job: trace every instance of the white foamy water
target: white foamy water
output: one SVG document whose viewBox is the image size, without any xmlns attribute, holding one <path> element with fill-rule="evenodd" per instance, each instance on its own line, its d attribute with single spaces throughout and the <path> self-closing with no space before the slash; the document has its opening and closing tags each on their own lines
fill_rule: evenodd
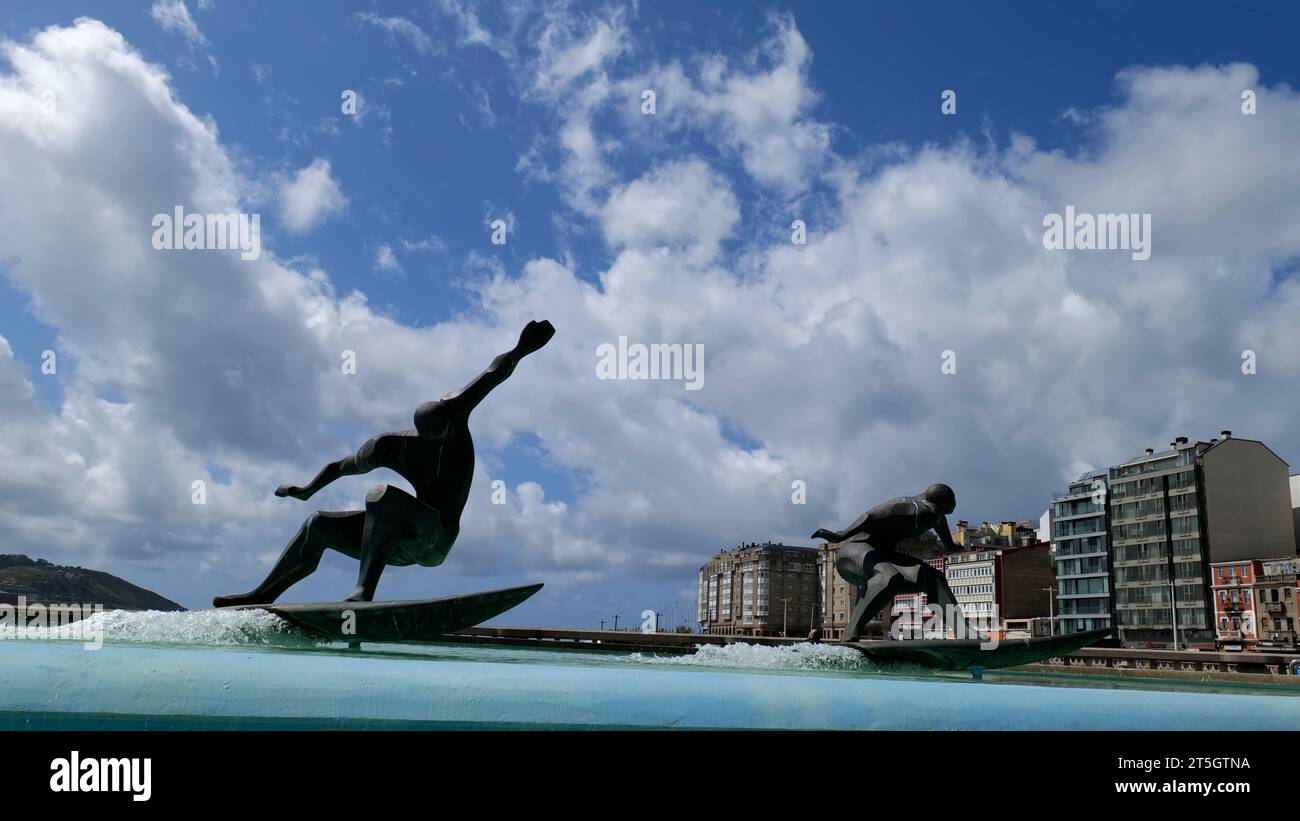
<svg viewBox="0 0 1300 821">
<path fill-rule="evenodd" d="M 633 661 L 652 664 L 775 670 L 830 670 L 861 671 L 869 666 L 860 653 L 852 648 L 821 644 L 806 644 L 779 646 L 737 643 L 725 645 L 697 645 L 697 653 L 690 655 L 656 655 L 633 653 L 628 658 Z"/>
<path fill-rule="evenodd" d="M 0 640 L 17 639 L 20 630 L 26 639 L 66 640 L 87 641 L 100 634 L 106 643 L 134 643 L 196 645 L 294 645 L 309 646 L 316 643 L 292 631 L 288 622 L 266 611 L 257 610 L 208 609 L 176 612 L 148 611 L 107 611 L 95 614 L 78 623 L 38 628 L 29 626 L 19 627 L 10 624 L 0 627 Z"/>
</svg>

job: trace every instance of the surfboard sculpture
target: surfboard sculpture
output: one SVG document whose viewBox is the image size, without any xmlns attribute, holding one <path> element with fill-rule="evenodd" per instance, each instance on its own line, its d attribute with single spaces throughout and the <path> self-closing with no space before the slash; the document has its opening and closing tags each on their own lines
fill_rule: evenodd
<svg viewBox="0 0 1300 821">
<path fill-rule="evenodd" d="M 444 634 L 477 625 L 522 603 L 544 586 L 539 584 L 426 600 L 264 604 L 239 606 L 238 609 L 255 609 L 270 612 L 288 621 L 296 628 L 314 636 L 342 641 L 405 642 L 435 641 Z"/>
<path fill-rule="evenodd" d="M 914 664 L 932 668 L 950 670 L 993 669 L 1034 663 L 1088 646 L 1110 634 L 1112 630 L 1102 629 L 1041 638 L 999 640 L 994 648 L 983 649 L 978 639 L 877 640 L 842 642 L 843 646 L 857 649 L 870 659 L 879 662 Z"/>
</svg>

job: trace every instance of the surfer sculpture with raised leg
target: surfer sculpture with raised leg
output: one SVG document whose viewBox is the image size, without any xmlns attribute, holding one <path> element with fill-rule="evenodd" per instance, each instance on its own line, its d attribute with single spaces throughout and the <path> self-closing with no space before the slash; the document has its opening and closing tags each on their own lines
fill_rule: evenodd
<svg viewBox="0 0 1300 821">
<path fill-rule="evenodd" d="M 897 497 L 870 509 L 842 532 L 820 529 L 811 537 L 841 544 L 835 564 L 839 575 L 858 589 L 859 599 L 848 621 L 842 640 L 855 641 L 860 637 L 863 627 L 899 594 L 924 593 L 928 603 L 942 608 L 946 625 L 960 631 L 965 625 L 949 624 L 950 618 L 956 611 L 956 600 L 943 574 L 917 558 L 894 550 L 899 543 L 933 530 L 948 553 L 958 551 L 947 525 L 946 515 L 955 511 L 955 493 L 946 484 L 933 484 L 922 495 Z"/>
<path fill-rule="evenodd" d="M 309 515 L 265 579 L 251 592 L 214 598 L 214 607 L 259 606 L 287 615 L 295 612 L 301 620 L 305 605 L 268 606 L 291 586 L 314 572 L 327 548 L 360 561 L 357 584 L 345 602 L 332 609 L 343 613 L 343 604 L 371 602 L 384 567 L 415 564 L 433 568 L 441 564 L 459 535 L 460 517 L 471 489 L 475 452 L 468 424 L 471 412 L 492 390 L 507 380 L 523 357 L 544 347 L 556 332 L 548 321 L 530 321 L 521 332 L 517 346 L 493 359 L 489 367 L 462 389 L 421 405 L 414 412 L 414 428 L 379 435 L 367 441 L 356 452 L 329 463 L 305 486 L 282 485 L 275 494 L 305 500 L 340 477 L 364 474 L 378 468 L 390 468 L 411 483 L 415 496 L 390 485 L 377 485 L 366 496 L 365 510 L 321 511 Z M 456 622 L 484 612 L 482 597 L 489 597 L 494 606 L 511 600 L 501 611 L 531 595 L 541 585 L 433 601 L 442 603 L 436 610 L 458 609 L 462 616 Z M 438 620 L 412 622 L 432 630 Z M 377 603 L 361 612 L 370 612 L 381 604 L 408 605 L 420 603 Z M 392 609 L 381 615 L 393 617 Z"/>
<path fill-rule="evenodd" d="M 948 553 L 961 550 L 953 541 L 946 517 L 956 509 L 955 492 L 946 484 L 933 484 L 921 495 L 896 497 L 869 510 L 843 531 L 819 529 L 812 536 L 839 545 L 836 561 L 837 573 L 858 591 L 858 599 L 841 639 L 875 660 L 914 663 L 934 667 L 975 670 L 1031 663 L 1086 646 L 1106 636 L 1110 630 L 1097 630 L 1058 636 L 1007 641 L 981 631 L 962 614 L 944 574 L 917 558 L 895 550 L 899 543 L 933 530 Z M 860 641 L 864 626 L 899 594 L 924 593 L 927 609 L 938 610 L 946 633 L 951 632 L 955 639 L 935 639 Z"/>
</svg>

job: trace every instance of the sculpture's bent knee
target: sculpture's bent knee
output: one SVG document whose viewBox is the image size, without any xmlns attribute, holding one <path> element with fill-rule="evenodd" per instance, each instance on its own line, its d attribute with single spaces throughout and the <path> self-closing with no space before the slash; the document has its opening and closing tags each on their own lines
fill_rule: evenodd
<svg viewBox="0 0 1300 821">
<path fill-rule="evenodd" d="M 841 577 L 853 584 L 861 585 L 866 583 L 865 560 L 867 552 L 866 546 L 859 543 L 846 543 L 840 546 L 836 562 L 836 568 Z"/>
</svg>

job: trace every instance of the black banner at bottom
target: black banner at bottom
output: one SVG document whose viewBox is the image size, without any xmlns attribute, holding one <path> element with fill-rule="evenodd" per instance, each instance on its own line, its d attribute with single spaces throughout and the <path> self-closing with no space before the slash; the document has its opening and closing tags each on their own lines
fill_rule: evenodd
<svg viewBox="0 0 1300 821">
<path fill-rule="evenodd" d="M 351 800 L 370 805 L 374 813 L 396 812 L 409 801 L 436 811 L 430 802 L 491 801 L 495 812 L 509 806 L 565 810 L 597 793 L 615 799 L 622 795 L 638 809 L 683 810 L 682 799 L 726 800 L 729 812 L 751 803 L 760 809 L 779 792 L 796 801 L 801 788 L 813 787 L 818 802 L 854 804 L 854 791 L 889 784 L 892 810 L 916 801 L 918 809 L 994 804 L 1000 809 L 1084 806 L 1199 802 L 1203 808 L 1287 807 L 1293 799 L 1300 734 L 1289 732 L 1211 733 L 957 732 L 910 733 L 520 732 L 54 732 L 6 732 L 3 737 L 10 761 L 0 769 L 4 806 L 15 811 L 107 810 L 128 816 L 154 809 L 207 812 L 221 806 L 278 811 L 338 812 Z"/>
</svg>

